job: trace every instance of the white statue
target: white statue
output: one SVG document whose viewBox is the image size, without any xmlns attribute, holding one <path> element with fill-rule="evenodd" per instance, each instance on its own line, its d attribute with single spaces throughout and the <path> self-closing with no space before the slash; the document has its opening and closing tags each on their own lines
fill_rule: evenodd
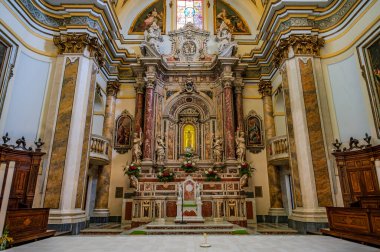
<svg viewBox="0 0 380 252">
<path fill-rule="evenodd" d="M 165 150 L 166 148 L 164 140 L 160 136 L 158 137 L 157 138 L 156 151 L 157 159 L 157 163 L 163 163 L 165 158 Z"/>
<path fill-rule="evenodd" d="M 161 30 L 157 24 L 155 23 L 157 22 L 153 22 L 151 26 L 146 30 L 145 29 L 144 35 L 145 41 L 151 46 L 158 52 L 159 52 L 159 45 L 162 41 L 163 43 L 163 38 L 161 34 Z"/>
<path fill-rule="evenodd" d="M 134 133 L 133 146 L 133 162 L 135 163 L 139 163 L 141 162 L 141 158 L 142 154 L 141 147 L 143 141 L 142 137 L 142 133 L 141 130 L 139 136 L 137 132 Z"/>
<path fill-rule="evenodd" d="M 218 31 L 217 32 L 216 40 L 218 43 L 218 51 L 220 56 L 230 57 L 235 55 L 237 50 L 237 44 L 238 43 L 234 42 L 233 43 L 232 34 L 229 28 L 224 21 L 223 21 L 220 26 Z"/>
<path fill-rule="evenodd" d="M 200 183 L 196 183 L 196 199 L 200 198 L 201 193 L 200 190 L 201 192 Z"/>
<path fill-rule="evenodd" d="M 244 161 L 246 149 L 244 133 L 243 131 L 239 131 L 239 129 L 236 133 L 235 139 L 236 145 L 236 150 L 237 160 L 241 163 L 245 162 Z"/>
<path fill-rule="evenodd" d="M 183 187 L 182 183 L 179 183 L 178 186 L 178 197 L 182 198 L 183 196 Z"/>
<path fill-rule="evenodd" d="M 215 160 L 215 162 L 219 163 L 222 162 L 223 145 L 223 141 L 221 137 L 220 136 L 216 136 L 213 140 L 212 149 L 213 149 L 213 153 Z"/>
</svg>

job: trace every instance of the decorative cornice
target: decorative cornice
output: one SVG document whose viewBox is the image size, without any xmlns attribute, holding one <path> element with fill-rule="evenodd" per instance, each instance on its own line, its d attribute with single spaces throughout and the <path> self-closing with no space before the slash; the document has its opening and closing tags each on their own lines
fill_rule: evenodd
<svg viewBox="0 0 380 252">
<path fill-rule="evenodd" d="M 120 89 L 120 83 L 117 81 L 109 81 L 108 83 L 107 81 L 106 93 L 107 91 L 107 96 L 112 96 L 116 97 L 116 96 Z"/>
<path fill-rule="evenodd" d="M 58 36 L 54 36 L 53 42 L 58 48 L 59 54 L 70 53 L 84 53 L 86 48 L 90 54 L 90 57 L 95 57 L 98 62 L 100 66 L 104 66 L 105 61 L 104 58 L 105 51 L 103 46 L 96 37 L 93 37 L 87 34 L 82 34 L 73 33 L 69 34 L 61 34 Z"/>
<path fill-rule="evenodd" d="M 308 35 L 302 34 L 304 35 L 291 35 L 287 38 L 281 39 L 279 45 L 274 50 L 273 54 L 274 60 L 273 60 L 276 67 L 280 66 L 281 62 L 289 57 L 289 49 L 292 48 L 294 55 L 301 55 L 320 56 L 320 48 L 324 46 L 325 42 L 323 38 L 320 38 L 316 35 Z"/>
<path fill-rule="evenodd" d="M 261 97 L 270 96 L 272 95 L 272 85 L 270 81 L 267 81 L 261 80 L 259 84 L 259 90 L 258 88 L 259 93 L 263 96 Z"/>
</svg>

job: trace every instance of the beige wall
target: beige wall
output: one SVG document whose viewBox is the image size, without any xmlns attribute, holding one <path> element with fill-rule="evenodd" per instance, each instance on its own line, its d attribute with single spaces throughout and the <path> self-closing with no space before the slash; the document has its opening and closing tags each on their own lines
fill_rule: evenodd
<svg viewBox="0 0 380 252">
<path fill-rule="evenodd" d="M 267 171 L 266 150 L 264 149 L 259 153 L 255 154 L 251 152 L 247 151 L 247 157 L 246 155 L 247 162 L 253 165 L 257 169 L 253 172 L 250 184 L 250 186 L 262 186 L 263 192 L 263 198 L 256 198 L 256 210 L 258 215 L 267 215 L 270 207 L 269 190 L 268 178 Z M 263 105 L 262 101 L 261 96 L 258 91 L 258 87 L 255 83 L 255 85 L 247 85 L 244 87 L 243 98 L 243 110 L 245 118 L 252 109 L 263 119 Z"/>
<path fill-rule="evenodd" d="M 120 154 L 113 150 L 112 167 L 111 174 L 110 187 L 109 202 L 110 216 L 122 216 L 122 198 L 115 198 L 115 187 L 123 187 L 125 193 L 129 184 L 128 176 L 124 175 L 123 169 L 127 162 L 129 163 L 131 162 L 132 154 L 131 150 L 124 154 Z M 122 112 L 125 108 L 130 114 L 135 115 L 135 92 L 133 88 L 130 84 L 122 84 L 120 91 L 117 98 L 115 116 L 119 116 Z"/>
</svg>

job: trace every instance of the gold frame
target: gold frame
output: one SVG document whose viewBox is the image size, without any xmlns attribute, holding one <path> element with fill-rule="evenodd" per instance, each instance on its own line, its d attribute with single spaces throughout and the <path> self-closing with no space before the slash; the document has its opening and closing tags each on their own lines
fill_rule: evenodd
<svg viewBox="0 0 380 252">
<path fill-rule="evenodd" d="M 216 15 L 217 17 L 216 11 L 217 5 L 219 1 L 222 2 L 236 13 L 238 14 L 238 16 L 242 21 L 247 28 L 248 30 L 248 32 L 244 33 L 238 33 L 234 32 L 231 34 L 236 35 L 252 35 L 250 28 L 247 23 L 245 19 L 243 19 L 241 14 L 234 8 L 228 3 L 222 0 L 215 0 L 213 6 L 213 15 L 214 23 L 213 21 L 214 30 L 214 34 L 217 34 L 217 29 L 216 24 L 217 20 Z"/>
<path fill-rule="evenodd" d="M 163 27 L 161 32 L 162 34 L 166 34 L 166 13 L 166 1 L 164 0 L 157 0 L 153 2 L 141 11 L 138 14 L 135 18 L 132 24 L 129 29 L 128 34 L 129 35 L 142 35 L 145 33 L 143 32 L 133 32 L 133 26 L 134 28 L 137 22 L 140 17 L 145 11 L 161 1 L 163 2 Z"/>
</svg>

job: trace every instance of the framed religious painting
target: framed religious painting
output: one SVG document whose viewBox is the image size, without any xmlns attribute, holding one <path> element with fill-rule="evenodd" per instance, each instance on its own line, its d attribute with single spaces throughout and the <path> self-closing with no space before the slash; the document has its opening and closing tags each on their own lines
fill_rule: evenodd
<svg viewBox="0 0 380 252">
<path fill-rule="evenodd" d="M 254 111 L 252 109 L 246 118 L 245 123 L 246 146 L 246 148 L 250 150 L 251 152 L 256 153 L 260 152 L 265 147 L 264 143 L 264 136 L 262 118 Z"/>
<path fill-rule="evenodd" d="M 223 22 L 227 25 L 233 35 L 249 35 L 251 34 L 248 26 L 247 23 L 243 17 L 229 4 L 222 0 L 215 0 L 214 5 L 214 33 L 217 34 L 218 29 L 219 31 L 220 26 Z"/>
<path fill-rule="evenodd" d="M 133 142 L 132 144 L 133 138 L 133 119 L 130 113 L 126 110 L 124 110 L 117 118 L 115 123 L 114 142 L 114 148 L 117 152 L 122 154 L 127 152 L 128 150 L 132 148 Z"/>
<path fill-rule="evenodd" d="M 141 12 L 140 12 L 134 20 L 129 30 L 129 34 L 131 35 L 135 34 L 140 35 L 144 34 L 144 31 L 148 29 L 153 23 L 156 23 L 159 27 L 161 29 L 161 33 L 165 35 L 166 21 L 166 0 L 156 0 L 147 7 Z"/>
<path fill-rule="evenodd" d="M 380 138 L 380 32 L 376 33 L 378 34 L 373 34 L 365 40 L 366 42 L 358 46 L 358 52 L 362 66 L 362 74 L 367 84 L 372 110 L 378 138 Z"/>
</svg>

